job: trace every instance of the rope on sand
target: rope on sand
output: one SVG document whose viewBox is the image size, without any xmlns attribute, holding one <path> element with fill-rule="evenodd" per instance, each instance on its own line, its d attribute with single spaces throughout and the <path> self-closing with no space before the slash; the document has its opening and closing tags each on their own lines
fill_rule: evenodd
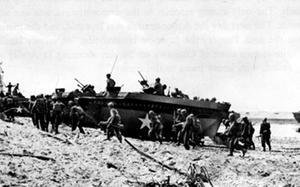
<svg viewBox="0 0 300 187">
<path fill-rule="evenodd" d="M 174 168 L 164 164 L 160 161 L 143 152 L 138 149 L 125 138 L 125 142 L 137 152 L 143 156 L 157 163 L 162 166 L 179 174 L 183 176 L 188 178 L 187 184 L 192 184 L 188 186 L 195 186 L 196 183 L 199 186 L 205 186 L 203 182 L 207 182 L 213 187 L 213 185 L 208 174 L 207 170 L 204 166 L 200 167 L 200 172 L 199 170 L 195 164 L 191 164 L 188 170 L 189 170 L 190 173 L 185 173 L 176 168 Z"/>
<path fill-rule="evenodd" d="M 131 147 L 137 152 L 143 156 L 155 162 L 164 167 L 168 169 L 176 172 L 183 176 L 187 177 L 189 176 L 185 173 L 176 168 L 174 168 L 164 164 L 160 161 L 141 151 L 138 149 L 126 139 L 124 139 L 127 144 Z"/>
<path fill-rule="evenodd" d="M 10 156 L 15 157 L 13 156 L 20 157 L 30 157 L 35 158 L 46 161 L 51 161 L 55 162 L 55 159 L 49 157 L 41 156 L 33 155 L 29 154 L 25 154 L 9 153 L 4 153 L 0 152 L 0 155 L 6 156 Z"/>
</svg>

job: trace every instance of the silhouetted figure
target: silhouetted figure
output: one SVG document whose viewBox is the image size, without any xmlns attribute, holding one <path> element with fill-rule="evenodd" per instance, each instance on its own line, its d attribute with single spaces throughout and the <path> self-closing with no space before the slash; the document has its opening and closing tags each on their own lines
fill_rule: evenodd
<svg viewBox="0 0 300 187">
<path fill-rule="evenodd" d="M 269 148 L 269 151 L 271 151 L 271 145 L 270 140 L 271 134 L 270 123 L 267 122 L 267 118 L 265 118 L 262 123 L 260 128 L 261 142 L 263 149 L 263 151 L 266 151 L 266 145 L 264 144 L 267 144 Z"/>
<path fill-rule="evenodd" d="M 14 87 L 14 88 L 12 92 L 13 96 L 18 96 L 19 94 L 19 83 L 17 83 Z"/>
<path fill-rule="evenodd" d="M 12 88 L 13 86 L 10 81 L 9 84 L 5 87 L 7 87 L 7 94 L 9 97 L 12 93 Z"/>
<path fill-rule="evenodd" d="M 107 77 L 107 81 L 105 82 L 107 82 L 106 91 L 108 91 L 109 92 L 114 90 L 115 85 L 115 81 L 111 78 L 111 74 L 107 74 L 106 77 Z"/>
<path fill-rule="evenodd" d="M 154 94 L 157 95 L 164 95 L 164 91 L 166 88 L 165 84 L 164 87 L 160 82 L 160 78 L 156 78 L 154 86 L 154 91 L 155 89 Z"/>
<path fill-rule="evenodd" d="M 31 113 L 36 116 L 34 117 L 36 121 L 35 124 L 38 126 L 36 127 L 44 131 L 48 132 L 48 126 L 46 126 L 46 123 L 45 118 L 47 109 L 46 107 L 46 103 L 43 95 L 41 94 L 42 95 L 38 95 L 36 100 L 33 105 Z"/>
<path fill-rule="evenodd" d="M 247 148 L 250 149 L 255 149 L 255 145 L 253 141 L 253 135 L 255 131 L 255 128 L 254 130 L 252 123 L 247 119 L 249 118 L 245 117 L 243 119 L 242 117 L 243 129 L 242 136 L 245 142 Z"/>
</svg>

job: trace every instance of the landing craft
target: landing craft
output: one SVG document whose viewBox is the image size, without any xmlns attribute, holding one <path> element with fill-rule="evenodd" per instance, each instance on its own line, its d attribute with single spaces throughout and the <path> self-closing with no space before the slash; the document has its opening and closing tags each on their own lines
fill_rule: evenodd
<svg viewBox="0 0 300 187">
<path fill-rule="evenodd" d="M 81 96 L 77 98 L 78 102 L 87 113 L 96 122 L 108 120 L 109 116 L 109 110 L 107 106 L 108 102 L 114 102 L 116 107 L 118 110 L 122 119 L 122 123 L 124 126 L 123 133 L 125 136 L 136 137 L 145 137 L 150 129 L 150 120 L 147 113 L 152 110 L 161 116 L 161 121 L 164 126 L 164 130 L 163 132 L 164 136 L 168 138 L 171 136 L 172 126 L 174 124 L 175 112 L 178 108 L 185 109 L 189 112 L 193 112 L 197 117 L 197 134 L 204 136 L 208 136 L 213 139 L 218 131 L 222 119 L 227 117 L 231 105 L 228 103 L 218 103 L 214 101 L 204 100 L 192 100 L 184 98 L 177 98 L 173 97 L 150 94 L 152 87 L 144 87 L 147 82 L 142 76 L 143 81 L 139 81 L 143 87 L 143 92 L 120 92 L 120 87 L 115 87 L 115 90 L 111 92 L 104 92 L 91 96 Z"/>
<path fill-rule="evenodd" d="M 125 136 L 138 137 L 146 135 L 150 127 L 150 121 L 147 113 L 151 110 L 155 111 L 157 114 L 161 115 L 161 121 L 164 126 L 164 132 L 165 137 L 170 137 L 171 133 L 171 128 L 174 122 L 174 112 L 179 108 L 184 108 L 191 112 L 193 111 L 197 117 L 197 122 L 198 126 L 197 130 L 199 134 L 213 138 L 216 134 L 219 128 L 222 119 L 227 117 L 230 106 L 230 103 L 219 103 L 208 101 L 197 101 L 188 99 L 174 98 L 143 93 L 133 92 L 120 92 L 114 95 L 99 95 L 92 97 L 79 97 L 78 100 L 79 104 L 85 109 L 85 111 L 97 121 L 105 121 L 109 116 L 109 110 L 107 106 L 108 102 L 114 102 L 121 116 L 124 127 L 123 132 Z"/>
</svg>

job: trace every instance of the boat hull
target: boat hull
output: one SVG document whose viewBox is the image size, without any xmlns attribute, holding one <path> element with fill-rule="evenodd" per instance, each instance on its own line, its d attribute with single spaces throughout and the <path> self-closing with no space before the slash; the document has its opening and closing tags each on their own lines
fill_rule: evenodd
<svg viewBox="0 0 300 187">
<path fill-rule="evenodd" d="M 216 134 L 219 128 L 222 119 L 227 117 L 230 105 L 226 105 L 206 102 L 203 103 L 195 101 L 195 103 L 188 99 L 187 102 L 183 102 L 183 99 L 176 99 L 160 96 L 156 96 L 145 94 L 130 94 L 125 96 L 111 97 L 83 97 L 79 98 L 79 104 L 83 107 L 87 114 L 93 118 L 95 122 L 104 121 L 109 118 L 109 110 L 106 103 L 113 102 L 115 103 L 121 117 L 121 122 L 124 126 L 123 133 L 126 136 L 143 138 L 147 136 L 150 126 L 150 121 L 148 117 L 148 113 L 151 109 L 161 116 L 161 121 L 164 126 L 163 134 L 166 138 L 170 138 L 172 134 L 172 126 L 174 123 L 174 112 L 179 108 L 184 108 L 195 113 L 197 117 L 197 133 L 206 136 L 213 138 Z"/>
</svg>

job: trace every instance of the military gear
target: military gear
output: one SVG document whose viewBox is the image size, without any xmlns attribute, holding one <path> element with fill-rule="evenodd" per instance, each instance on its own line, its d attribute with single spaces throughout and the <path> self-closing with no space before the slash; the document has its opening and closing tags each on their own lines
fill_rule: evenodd
<svg viewBox="0 0 300 187">
<path fill-rule="evenodd" d="M 163 128 L 163 124 L 161 123 L 160 116 L 158 116 L 155 112 L 151 110 L 152 111 L 149 111 L 148 115 L 151 122 L 150 123 L 150 128 L 148 134 L 149 138 L 151 139 L 158 140 L 161 144 L 163 139 L 162 134 Z"/>
<path fill-rule="evenodd" d="M 37 100 L 34 103 L 32 107 L 31 112 L 34 116 L 34 120 L 35 120 L 34 124 L 36 124 L 38 128 L 42 130 L 47 132 L 48 130 L 48 126 L 46 126 L 46 118 L 45 120 L 46 115 L 46 111 L 47 111 L 45 99 L 41 96 L 43 95 L 39 95 Z"/>
<path fill-rule="evenodd" d="M 83 129 L 83 126 L 84 122 L 85 114 L 84 110 L 79 106 L 74 105 L 76 106 L 71 107 L 70 113 L 70 117 L 72 122 L 72 131 L 76 130 L 77 126 L 79 129 L 80 133 L 86 134 L 85 133 Z"/>
<path fill-rule="evenodd" d="M 56 101 L 53 105 L 53 109 L 52 113 L 53 117 L 52 132 L 58 133 L 58 128 L 61 123 L 62 123 L 63 119 L 63 110 L 65 106 L 62 102 L 58 101 Z"/>
<path fill-rule="evenodd" d="M 263 151 L 267 150 L 265 149 L 266 145 L 264 144 L 267 144 L 269 148 L 270 151 L 271 149 L 271 145 L 270 140 L 271 134 L 270 123 L 267 122 L 267 119 L 264 119 L 262 125 L 261 123 L 260 132 L 261 138 L 261 142 L 263 149 Z"/>
<path fill-rule="evenodd" d="M 121 144 L 122 142 L 122 136 L 120 130 L 121 127 L 120 126 L 121 118 L 117 110 L 113 108 L 110 111 L 110 116 L 107 121 L 103 121 L 98 124 L 101 126 L 106 125 L 106 128 L 107 140 L 111 140 L 109 139 L 115 134 L 120 142 Z"/>
</svg>

